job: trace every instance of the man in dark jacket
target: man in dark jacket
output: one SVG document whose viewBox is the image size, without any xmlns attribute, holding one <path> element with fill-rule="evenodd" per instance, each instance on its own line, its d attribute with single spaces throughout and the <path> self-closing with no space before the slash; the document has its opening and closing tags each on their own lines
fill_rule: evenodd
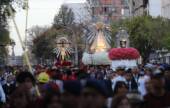
<svg viewBox="0 0 170 108">
<path fill-rule="evenodd" d="M 9 98 L 9 95 L 11 95 L 13 91 L 14 91 L 16 87 L 15 80 L 15 76 L 13 75 L 9 75 L 7 78 L 7 83 L 2 86 L 6 95 L 7 99 Z"/>
<path fill-rule="evenodd" d="M 131 87 L 132 91 L 137 91 L 138 89 L 138 85 L 139 87 L 138 82 L 138 81 L 140 77 L 140 72 L 138 68 L 139 67 L 135 67 L 131 70 L 132 72 L 132 76 L 131 83 Z"/>
<path fill-rule="evenodd" d="M 146 94 L 144 98 L 145 102 L 145 108 L 169 108 L 170 106 L 170 92 L 167 92 L 164 87 L 165 87 L 165 80 L 163 75 L 161 71 L 162 70 L 156 70 L 153 74 L 153 76 L 151 78 L 151 88 L 150 93 Z"/>
</svg>

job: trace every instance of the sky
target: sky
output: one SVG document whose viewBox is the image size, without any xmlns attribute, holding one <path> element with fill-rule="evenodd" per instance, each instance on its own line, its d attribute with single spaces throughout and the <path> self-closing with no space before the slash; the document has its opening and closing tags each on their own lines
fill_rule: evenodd
<svg viewBox="0 0 170 108">
<path fill-rule="evenodd" d="M 54 16 L 57 14 L 61 5 L 61 4 L 66 3 L 79 3 L 87 1 L 85 0 L 29 0 L 29 6 L 28 23 L 28 29 L 32 27 L 37 25 L 40 26 L 50 26 L 52 24 Z M 20 10 L 16 13 L 15 18 L 16 22 L 23 40 L 24 40 L 25 22 L 25 17 L 26 15 L 24 10 Z M 21 45 L 19 41 L 18 36 L 15 29 L 13 22 L 10 22 L 10 37 L 16 42 L 15 51 L 15 55 L 22 55 L 23 51 L 21 47 Z M 151 15 L 156 16 L 160 15 L 160 0 L 150 0 L 151 7 L 150 8 Z"/>
<path fill-rule="evenodd" d="M 152 16 L 156 16 L 161 15 L 161 0 L 150 0 L 150 5 L 149 10 L 150 8 L 150 13 Z"/>
<path fill-rule="evenodd" d="M 29 0 L 29 5 L 28 22 L 28 29 L 36 25 L 41 26 L 50 26 L 52 24 L 54 16 L 57 14 L 61 5 L 61 4 L 66 3 L 76 3 L 85 2 L 85 0 Z M 21 35 L 23 40 L 24 40 L 25 28 L 25 24 L 26 14 L 25 10 L 18 10 L 15 16 L 15 20 L 19 29 Z M 21 47 L 21 45 L 17 34 L 13 23 L 14 22 L 10 21 L 10 36 L 16 43 L 14 50 L 15 51 L 15 55 L 22 55 L 23 51 Z"/>
</svg>

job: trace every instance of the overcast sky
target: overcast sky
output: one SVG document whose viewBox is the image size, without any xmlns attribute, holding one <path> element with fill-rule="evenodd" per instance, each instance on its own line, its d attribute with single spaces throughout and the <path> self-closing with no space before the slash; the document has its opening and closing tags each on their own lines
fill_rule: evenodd
<svg viewBox="0 0 170 108">
<path fill-rule="evenodd" d="M 150 0 L 150 8 L 149 6 L 150 10 L 150 14 L 154 16 L 162 15 L 161 14 L 161 0 Z"/>
<path fill-rule="evenodd" d="M 36 25 L 43 26 L 50 26 L 53 21 L 53 19 L 55 15 L 58 11 L 62 3 L 69 2 L 74 3 L 85 2 L 85 0 L 29 0 L 29 11 L 28 24 L 28 28 L 32 28 L 31 27 Z M 23 39 L 24 39 L 25 21 L 25 11 L 21 10 L 15 15 L 16 22 L 18 25 L 18 27 Z M 11 38 L 15 40 L 16 44 L 15 49 L 15 54 L 17 55 L 21 55 L 23 53 L 18 37 L 14 28 L 14 26 L 12 22 L 10 22 L 10 26 Z M 151 4 L 150 8 L 151 10 L 151 14 L 155 16 L 160 15 L 160 0 L 151 0 Z"/>
</svg>

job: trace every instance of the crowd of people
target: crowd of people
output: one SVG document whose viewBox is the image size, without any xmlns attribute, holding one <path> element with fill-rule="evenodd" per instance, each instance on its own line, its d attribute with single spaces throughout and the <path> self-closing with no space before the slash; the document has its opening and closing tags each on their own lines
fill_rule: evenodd
<svg viewBox="0 0 170 108">
<path fill-rule="evenodd" d="M 39 66 L 35 66 L 33 73 L 29 72 L 26 68 L 20 67 L 4 67 L 0 69 L 0 108 L 153 108 L 170 108 L 170 65 L 161 65 L 147 64 L 147 65 L 129 68 L 122 66 L 117 67 L 115 70 L 111 69 L 110 70 L 110 66 L 89 66 L 85 68 L 57 67 Z"/>
</svg>

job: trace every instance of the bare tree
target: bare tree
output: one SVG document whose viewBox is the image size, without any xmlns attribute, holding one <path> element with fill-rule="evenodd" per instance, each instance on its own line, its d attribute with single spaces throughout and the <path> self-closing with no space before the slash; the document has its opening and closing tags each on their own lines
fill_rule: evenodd
<svg viewBox="0 0 170 108">
<path fill-rule="evenodd" d="M 39 36 L 46 31 L 49 27 L 42 27 L 35 25 L 37 26 L 34 26 L 29 29 L 28 28 L 28 33 L 29 37 L 28 40 L 31 41 L 38 36 Z"/>
<path fill-rule="evenodd" d="M 75 19 L 74 14 L 72 10 L 73 9 L 68 8 L 66 5 L 62 5 L 59 12 L 54 18 L 54 24 L 55 26 L 60 25 L 66 26 L 69 25 L 73 24 Z"/>
</svg>

